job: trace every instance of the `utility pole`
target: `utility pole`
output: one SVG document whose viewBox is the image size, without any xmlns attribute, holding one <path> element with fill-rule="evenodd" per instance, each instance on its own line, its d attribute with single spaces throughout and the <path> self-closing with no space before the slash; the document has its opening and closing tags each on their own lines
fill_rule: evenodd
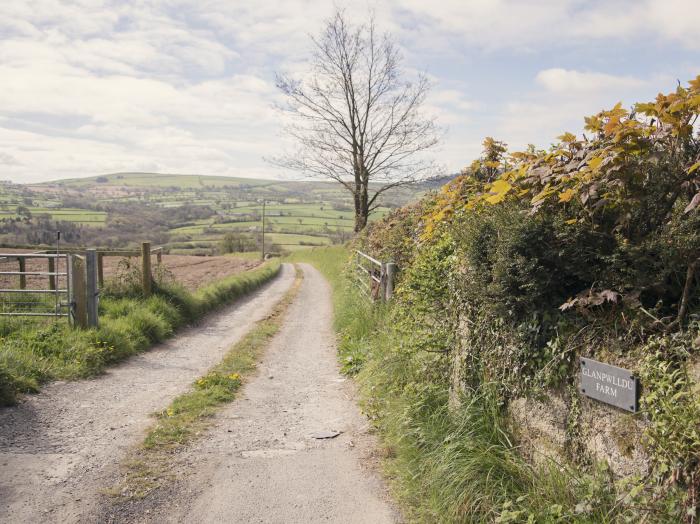
<svg viewBox="0 0 700 524">
<path fill-rule="evenodd" d="M 262 260 L 266 259 L 265 258 L 265 203 L 266 205 L 265 199 L 263 199 L 262 206 L 262 243 L 261 252 Z"/>
</svg>

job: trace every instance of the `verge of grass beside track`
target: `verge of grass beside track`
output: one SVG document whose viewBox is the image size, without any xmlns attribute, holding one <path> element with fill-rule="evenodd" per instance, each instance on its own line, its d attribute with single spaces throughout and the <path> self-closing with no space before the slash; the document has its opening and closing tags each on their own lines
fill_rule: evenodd
<svg viewBox="0 0 700 524">
<path fill-rule="evenodd" d="M 190 293 L 181 286 L 170 284 L 156 286 L 155 293 L 147 298 L 133 292 L 116 296 L 107 294 L 100 302 L 100 328 L 84 330 L 71 329 L 65 322 L 30 322 L 25 319 L 11 318 L 0 323 L 0 405 L 9 405 L 15 402 L 18 393 L 37 392 L 43 383 L 56 379 L 73 380 L 96 375 L 107 366 L 147 349 L 152 345 L 171 336 L 177 328 L 195 320 L 212 310 L 236 299 L 256 289 L 278 274 L 280 267 L 280 260 L 272 260 L 253 270 L 229 276 Z"/>
</svg>

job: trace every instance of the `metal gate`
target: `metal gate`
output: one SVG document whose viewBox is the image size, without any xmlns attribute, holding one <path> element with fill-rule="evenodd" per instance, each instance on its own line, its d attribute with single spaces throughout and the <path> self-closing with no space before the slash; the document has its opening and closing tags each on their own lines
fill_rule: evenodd
<svg viewBox="0 0 700 524">
<path fill-rule="evenodd" d="M 30 253 L 0 253 L 0 316 L 9 316 L 70 318 L 72 301 L 70 279 L 70 259 L 68 254 Z"/>
<path fill-rule="evenodd" d="M 373 300 L 381 300 L 386 301 L 390 300 L 393 294 L 394 280 L 396 272 L 396 265 L 392 262 L 382 262 L 356 249 L 355 254 L 355 282 L 360 289 L 364 293 Z"/>
</svg>

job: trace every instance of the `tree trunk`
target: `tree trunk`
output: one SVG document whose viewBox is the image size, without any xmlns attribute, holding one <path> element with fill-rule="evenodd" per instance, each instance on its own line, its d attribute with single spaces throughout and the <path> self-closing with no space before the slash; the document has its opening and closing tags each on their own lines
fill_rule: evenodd
<svg viewBox="0 0 700 524">
<path fill-rule="evenodd" d="M 356 179 L 356 186 L 354 195 L 355 211 L 355 226 L 354 231 L 357 233 L 363 230 L 367 226 L 369 211 L 368 188 L 367 183 L 366 183 Z"/>
<path fill-rule="evenodd" d="M 366 227 L 367 223 L 367 215 L 365 214 L 360 213 L 356 213 L 355 218 L 355 228 L 354 230 L 356 233 L 361 231 Z"/>
<path fill-rule="evenodd" d="M 361 231 L 366 227 L 368 218 L 367 201 L 366 197 L 363 199 L 361 195 L 355 195 L 355 224 L 354 231 L 357 233 Z"/>
</svg>

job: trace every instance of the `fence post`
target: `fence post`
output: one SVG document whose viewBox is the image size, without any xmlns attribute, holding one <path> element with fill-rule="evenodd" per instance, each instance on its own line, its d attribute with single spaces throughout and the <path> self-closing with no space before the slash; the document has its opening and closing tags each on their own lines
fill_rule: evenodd
<svg viewBox="0 0 700 524">
<path fill-rule="evenodd" d="M 387 279 L 386 264 L 382 261 L 380 268 L 380 276 L 379 291 L 378 295 L 379 299 L 383 301 L 386 300 Z"/>
<path fill-rule="evenodd" d="M 393 262 L 389 262 L 385 264 L 385 269 L 386 273 L 385 275 L 386 279 L 385 288 L 385 293 L 384 295 L 385 301 L 390 301 L 393 295 L 394 285 L 394 280 L 396 272 L 396 264 Z"/>
<path fill-rule="evenodd" d="M 104 254 L 100 252 L 97 255 L 97 266 L 98 284 L 101 289 L 104 285 Z"/>
<path fill-rule="evenodd" d="M 162 264 L 162 246 L 160 249 L 159 247 L 156 253 L 157 260 L 157 264 L 160 265 Z"/>
<path fill-rule="evenodd" d="M 98 289 L 98 269 L 97 254 L 95 249 L 87 249 L 85 261 L 86 269 L 86 297 L 87 323 L 89 327 L 98 327 L 98 300 L 99 296 Z"/>
<path fill-rule="evenodd" d="M 22 258 L 18 258 L 19 266 L 19 271 L 20 273 L 24 273 L 26 270 L 26 259 Z M 26 289 L 26 275 L 22 274 L 20 274 L 19 277 L 19 285 L 20 289 Z"/>
<path fill-rule="evenodd" d="M 56 269 L 56 258 L 48 258 L 48 272 L 53 273 L 57 272 Z M 56 290 L 56 275 L 49 275 L 49 290 Z"/>
<path fill-rule="evenodd" d="M 143 292 L 145 296 L 150 296 L 152 289 L 151 260 L 151 251 L 150 242 L 143 242 L 141 251 L 142 259 L 142 282 Z"/>
<path fill-rule="evenodd" d="M 71 295 L 73 299 L 73 317 L 75 326 L 81 328 L 86 328 L 88 324 L 87 313 L 86 294 L 85 263 L 83 258 L 77 255 L 71 255 L 70 260 L 71 285 L 72 287 Z"/>
</svg>

